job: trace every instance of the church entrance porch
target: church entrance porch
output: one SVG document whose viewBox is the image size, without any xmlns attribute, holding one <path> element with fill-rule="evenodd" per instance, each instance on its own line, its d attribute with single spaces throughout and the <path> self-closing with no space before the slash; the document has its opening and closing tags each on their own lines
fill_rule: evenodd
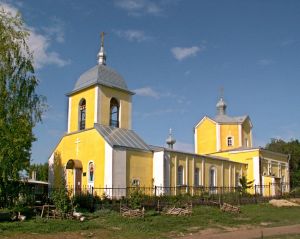
<svg viewBox="0 0 300 239">
<path fill-rule="evenodd" d="M 67 185 L 71 186 L 74 190 L 74 195 L 80 194 L 81 193 L 82 185 L 82 164 L 80 160 L 72 159 L 71 159 L 67 162 L 66 167 L 66 169 L 68 173 L 67 180 Z"/>
</svg>

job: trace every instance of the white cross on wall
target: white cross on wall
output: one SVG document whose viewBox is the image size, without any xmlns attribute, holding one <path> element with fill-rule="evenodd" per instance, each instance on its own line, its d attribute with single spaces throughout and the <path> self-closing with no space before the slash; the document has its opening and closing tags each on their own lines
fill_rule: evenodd
<svg viewBox="0 0 300 239">
<path fill-rule="evenodd" d="M 75 142 L 76 146 L 76 155 L 78 158 L 79 148 L 79 143 L 81 142 L 79 138 L 77 138 Z"/>
</svg>

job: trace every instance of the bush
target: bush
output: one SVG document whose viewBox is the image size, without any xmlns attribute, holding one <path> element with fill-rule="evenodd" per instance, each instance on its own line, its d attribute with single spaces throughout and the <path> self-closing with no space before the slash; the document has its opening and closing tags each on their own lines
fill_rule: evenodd
<svg viewBox="0 0 300 239">
<path fill-rule="evenodd" d="M 73 198 L 73 202 L 76 208 L 78 208 L 80 210 L 86 210 L 91 212 L 94 211 L 94 204 L 93 200 L 94 200 L 92 195 L 88 193 L 83 193 L 81 194 L 75 195 Z"/>
<path fill-rule="evenodd" d="M 130 207 L 133 209 L 137 209 L 142 207 L 142 204 L 145 198 L 145 197 L 142 191 L 137 188 L 130 192 L 130 193 L 128 202 Z"/>
<path fill-rule="evenodd" d="M 294 188 L 293 190 L 291 190 L 290 194 L 291 194 L 296 197 L 297 195 L 297 197 L 300 196 L 300 187 L 298 187 Z"/>
<path fill-rule="evenodd" d="M 51 199 L 53 202 L 57 210 L 61 217 L 61 218 L 65 218 L 66 214 L 71 212 L 72 208 L 71 200 L 70 199 L 66 188 L 56 188 L 58 189 L 54 189 L 51 194 Z"/>
</svg>

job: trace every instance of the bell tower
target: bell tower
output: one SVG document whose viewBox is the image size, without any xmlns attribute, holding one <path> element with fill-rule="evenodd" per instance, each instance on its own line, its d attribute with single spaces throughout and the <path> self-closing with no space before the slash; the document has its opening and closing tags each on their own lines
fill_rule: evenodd
<svg viewBox="0 0 300 239">
<path fill-rule="evenodd" d="M 94 124 L 99 124 L 112 127 L 131 129 L 131 118 L 132 96 L 134 93 L 129 90 L 125 81 L 121 75 L 106 65 L 106 55 L 104 47 L 104 31 L 101 34 L 101 43 L 99 52 L 97 55 L 97 65 L 88 70 L 81 75 L 77 81 L 74 88 L 67 96 L 69 97 L 68 116 L 68 133 L 83 130 L 94 127 Z"/>
</svg>

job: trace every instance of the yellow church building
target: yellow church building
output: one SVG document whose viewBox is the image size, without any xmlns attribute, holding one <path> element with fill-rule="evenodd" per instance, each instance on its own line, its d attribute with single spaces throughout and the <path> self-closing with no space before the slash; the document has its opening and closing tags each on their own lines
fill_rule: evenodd
<svg viewBox="0 0 300 239">
<path fill-rule="evenodd" d="M 249 116 L 245 116 L 231 117 L 226 114 L 226 110 L 227 106 L 222 97 L 216 105 L 217 111 L 217 115 L 213 118 L 206 116 L 196 125 L 194 130 L 195 146 L 195 151 L 197 154 L 201 154 L 224 157 L 236 162 L 245 163 L 247 168 L 247 179 L 250 181 L 254 181 L 254 185 L 263 185 L 266 187 L 259 187 L 257 192 L 267 195 L 274 195 L 281 191 L 285 192 L 289 191 L 289 156 L 284 154 L 277 153 L 260 148 L 253 147 L 252 130 L 252 123 Z"/>
<path fill-rule="evenodd" d="M 49 159 L 49 187 L 55 187 L 55 171 L 57 162 L 63 170 L 67 185 L 77 193 L 84 189 L 102 188 L 108 196 L 126 196 L 126 190 L 112 190 L 112 188 L 119 189 L 135 186 L 139 186 L 152 188 L 156 186 L 158 194 L 170 193 L 169 188 L 175 188 L 172 192 L 176 194 L 182 188 L 190 193 L 194 193 L 194 188 L 201 187 L 235 187 L 239 185 L 239 178 L 244 176 L 258 185 L 277 183 L 289 183 L 289 163 L 287 155 L 270 152 L 263 149 L 252 147 L 252 124 L 248 116 L 238 117 L 230 117 L 226 115 L 226 102 L 221 98 L 217 105 L 217 115 L 214 119 L 206 116 L 194 127 L 195 147 L 195 153 L 182 152 L 174 149 L 172 145 L 176 142 L 171 133 L 167 140 L 168 148 L 149 145 L 143 141 L 131 127 L 132 115 L 132 98 L 134 93 L 128 89 L 127 85 L 122 76 L 106 65 L 106 57 L 102 39 L 97 65 L 86 71 L 80 76 L 71 92 L 67 94 L 68 100 L 68 126 L 67 131 L 57 144 Z M 277 193 L 275 186 L 271 194 Z M 258 193 L 266 193 L 262 191 Z"/>
</svg>

